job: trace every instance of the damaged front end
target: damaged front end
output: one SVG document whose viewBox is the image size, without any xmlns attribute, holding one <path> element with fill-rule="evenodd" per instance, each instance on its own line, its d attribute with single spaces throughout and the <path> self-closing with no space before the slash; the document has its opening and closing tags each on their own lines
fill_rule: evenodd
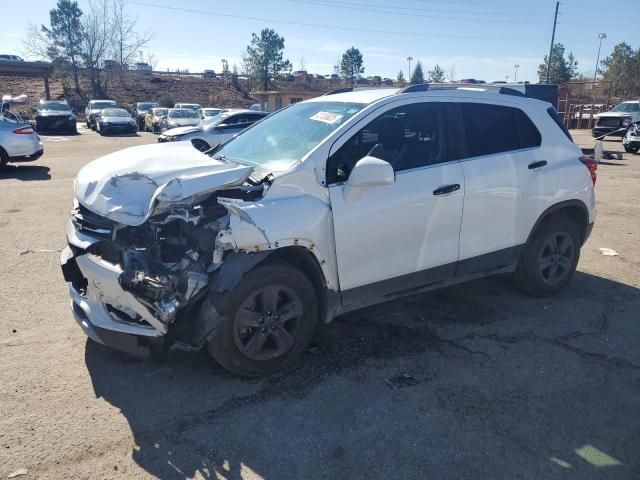
<svg viewBox="0 0 640 480">
<path fill-rule="evenodd" d="M 205 195 L 176 198 L 173 206 L 167 201 L 159 208 L 150 207 L 142 224 L 135 221 L 125 224 L 99 214 L 76 201 L 67 229 L 68 247 L 62 252 L 61 261 L 64 277 L 69 284 L 74 318 L 89 337 L 98 342 L 140 357 L 148 357 L 152 351 L 171 348 L 200 349 L 220 322 L 220 315 L 202 314 L 200 307 L 220 271 L 223 260 L 230 254 L 230 245 L 225 240 L 229 224 L 229 212 L 219 201 L 220 197 L 249 201 L 261 198 L 269 185 L 268 180 L 253 182 L 248 179 L 239 179 L 236 185 L 226 185 Z M 155 207 L 162 195 L 168 199 L 166 191 L 154 193 Z"/>
</svg>

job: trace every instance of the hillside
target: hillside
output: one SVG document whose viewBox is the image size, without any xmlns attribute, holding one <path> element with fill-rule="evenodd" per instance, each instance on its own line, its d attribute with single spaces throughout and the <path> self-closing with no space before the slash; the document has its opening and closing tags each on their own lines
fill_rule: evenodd
<svg viewBox="0 0 640 480">
<path fill-rule="evenodd" d="M 143 75 L 126 71 L 123 75 L 111 73 L 107 79 L 108 98 L 115 100 L 122 106 L 128 106 L 139 101 L 154 101 L 169 100 L 175 103 L 181 102 L 198 103 L 204 106 L 229 107 L 247 107 L 256 101 L 248 94 L 246 82 L 240 80 L 237 88 L 221 78 L 207 79 L 195 77 L 160 75 Z M 40 99 L 45 97 L 43 80 L 39 78 L 0 76 L 0 95 L 9 94 L 27 94 L 29 103 L 16 109 L 22 112 L 30 112 Z M 73 90 L 71 77 L 55 71 L 50 80 L 51 99 L 66 98 L 76 111 L 83 112 L 86 102 Z M 81 83 L 84 90 L 89 91 L 88 79 L 82 75 Z"/>
</svg>

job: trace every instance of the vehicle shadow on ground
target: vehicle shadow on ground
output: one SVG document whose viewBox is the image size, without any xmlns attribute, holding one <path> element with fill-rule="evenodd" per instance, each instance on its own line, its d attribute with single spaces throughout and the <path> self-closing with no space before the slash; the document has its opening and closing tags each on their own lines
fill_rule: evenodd
<svg viewBox="0 0 640 480">
<path fill-rule="evenodd" d="M 43 181 L 51 179 L 50 168 L 45 166 L 33 165 L 17 166 L 19 165 L 5 165 L 4 167 L 0 167 L 0 180 L 7 179 L 15 179 L 23 181 Z"/>
<path fill-rule="evenodd" d="M 625 163 L 615 163 L 608 161 L 600 161 L 599 164 L 609 166 L 627 166 L 627 164 Z"/>
<path fill-rule="evenodd" d="M 598 475 L 640 473 L 636 449 L 640 447 L 640 431 L 627 438 L 628 457 L 619 456 L 622 433 L 598 431 L 598 452 L 617 452 L 607 472 L 599 464 L 569 457 L 577 448 L 589 442 L 583 426 L 608 422 L 610 412 L 627 408 L 618 404 L 615 395 L 606 396 L 609 402 L 581 397 L 589 376 L 562 362 L 541 366 L 540 359 L 550 348 L 575 358 L 576 363 L 592 361 L 546 342 L 532 343 L 545 333 L 535 326 L 539 320 L 543 329 L 547 299 L 532 299 L 516 291 L 504 278 L 493 278 L 391 302 L 344 315 L 327 327 L 314 345 L 289 370 L 262 380 L 241 380 L 226 373 L 204 354 L 176 354 L 164 363 L 135 361 L 88 341 L 84 356 L 95 394 L 119 409 L 128 421 L 135 443 L 131 456 L 149 474 L 163 479 L 208 478 L 242 478 L 251 472 L 264 478 L 320 478 L 344 476 L 345 442 L 375 444 L 396 423 L 410 422 L 388 445 L 389 451 L 397 448 L 395 444 L 424 445 L 424 449 L 401 467 L 410 472 L 422 471 L 421 479 L 432 473 L 424 460 L 434 455 L 443 469 L 455 461 L 463 471 L 489 471 L 470 468 L 480 454 L 460 449 L 462 444 L 476 443 L 476 449 L 485 448 L 485 409 L 493 413 L 498 435 L 525 458 L 513 460 L 516 478 L 560 478 L 567 479 L 606 478 Z M 384 395 L 363 391 L 371 388 L 369 375 L 356 367 L 384 364 L 406 358 L 426 371 L 425 378 L 450 379 L 449 364 L 472 376 L 484 371 L 490 384 L 488 396 L 475 393 L 466 382 L 448 386 L 443 395 L 435 384 L 427 384 L 440 398 L 435 406 L 429 405 L 410 412 L 413 420 L 400 410 L 395 418 L 368 417 L 365 435 L 356 434 L 361 426 L 349 416 L 334 417 L 332 412 L 345 409 L 344 400 L 328 398 L 323 404 L 309 399 L 316 389 L 354 374 L 356 388 L 346 394 L 355 412 L 375 411 L 382 401 L 384 416 L 394 415 L 403 399 L 377 380 Z M 578 271 L 568 288 L 554 299 L 553 314 L 563 319 L 562 328 L 569 332 L 600 323 L 600 311 L 585 316 L 584 302 L 595 298 L 631 298 L 640 307 L 640 289 Z M 496 350 L 512 352 L 504 357 L 478 353 L 452 339 L 461 327 L 464 338 L 505 336 Z M 562 378 L 560 382 L 574 382 L 566 398 L 548 398 L 537 391 L 541 367 Z M 564 458 L 557 459 L 545 436 L 538 431 L 540 424 L 562 424 Z M 365 460 L 393 454 L 378 445 L 379 450 L 356 456 L 355 476 L 369 478 L 379 468 Z M 504 319 L 518 309 L 530 311 L 534 327 L 520 339 L 510 331 L 515 326 Z M 428 445 L 429 433 L 416 426 L 433 417 L 442 418 L 447 437 Z M 500 376 L 506 369 L 526 386 L 515 396 L 512 382 Z M 295 405 L 297 418 L 305 418 L 303 423 L 290 421 L 288 408 L 269 406 L 273 404 Z M 533 404 L 531 411 L 511 413 L 513 401 Z M 485 461 L 497 469 L 503 457 L 487 453 Z M 579 414 L 568 427 L 565 420 L 576 404 Z M 322 453 L 311 457 L 303 445 L 311 446 Z M 640 407 L 627 413 L 629 419 L 640 412 Z M 640 390 L 640 381 L 636 379 L 633 388 Z M 464 477 L 448 472 L 447 478 Z M 495 476 L 474 478 L 503 477 L 498 469 Z M 527 432 L 519 438 L 516 431 Z"/>
</svg>

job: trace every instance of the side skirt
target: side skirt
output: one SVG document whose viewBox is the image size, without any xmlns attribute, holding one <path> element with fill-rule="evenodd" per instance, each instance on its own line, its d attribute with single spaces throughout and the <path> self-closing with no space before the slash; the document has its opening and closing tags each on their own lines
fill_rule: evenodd
<svg viewBox="0 0 640 480">
<path fill-rule="evenodd" d="M 511 273 L 516 270 L 520 257 L 525 245 L 513 247 L 433 268 L 391 279 L 347 290 L 341 293 L 342 306 L 335 310 L 335 316 L 369 306 L 454 285 L 495 275 Z"/>
</svg>

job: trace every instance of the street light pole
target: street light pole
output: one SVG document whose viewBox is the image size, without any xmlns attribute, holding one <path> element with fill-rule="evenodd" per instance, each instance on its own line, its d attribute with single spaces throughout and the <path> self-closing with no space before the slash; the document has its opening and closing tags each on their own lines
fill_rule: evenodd
<svg viewBox="0 0 640 480">
<path fill-rule="evenodd" d="M 599 40 L 599 45 L 597 57 L 594 74 L 594 85 L 597 80 L 598 67 L 601 50 L 602 43 L 603 39 L 607 38 L 607 35 L 604 33 L 599 33 L 597 37 Z"/>
<path fill-rule="evenodd" d="M 517 64 L 515 65 L 514 66 L 514 83 L 517 83 L 517 73 L 520 66 L 521 65 Z"/>
<path fill-rule="evenodd" d="M 555 38 L 556 29 L 557 23 L 558 12 L 560 1 L 556 2 L 554 21 L 550 48 L 547 67 L 546 82 L 548 84 L 550 83 L 552 60 L 552 56 Z"/>
<path fill-rule="evenodd" d="M 408 77 L 407 79 L 410 83 L 411 77 L 411 62 L 413 59 L 413 57 L 409 56 L 408 56 L 406 60 L 408 61 Z"/>
</svg>

